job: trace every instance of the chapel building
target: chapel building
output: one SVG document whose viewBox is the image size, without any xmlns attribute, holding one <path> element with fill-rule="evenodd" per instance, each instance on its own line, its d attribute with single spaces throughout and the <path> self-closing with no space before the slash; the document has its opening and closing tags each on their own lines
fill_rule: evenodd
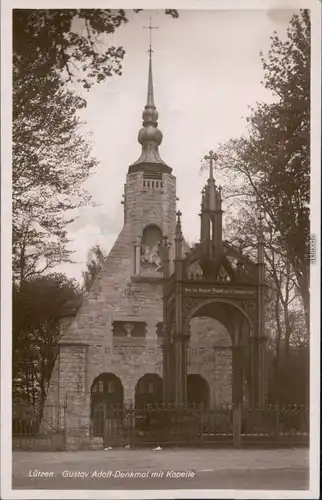
<svg viewBox="0 0 322 500">
<path fill-rule="evenodd" d="M 170 243 L 170 268 L 173 268 L 177 205 L 176 182 L 173 168 L 162 159 L 159 150 L 163 136 L 158 126 L 158 114 L 154 99 L 151 50 L 149 60 L 147 101 L 142 115 L 143 123 L 138 135 L 141 153 L 138 159 L 128 167 L 123 197 L 124 213 L 124 223 L 121 231 L 90 291 L 78 309 L 69 308 L 62 320 L 62 336 L 48 392 L 43 419 L 43 426 L 66 425 L 66 417 L 72 430 L 90 438 L 100 433 L 96 416 L 105 405 L 130 405 L 140 407 L 147 403 L 158 403 L 163 401 L 162 383 L 163 371 L 162 351 L 163 333 L 163 284 L 162 261 L 159 249 L 165 235 Z M 203 403 L 206 407 L 215 408 L 232 402 L 232 359 L 230 335 L 222 324 L 210 318 L 200 317 L 191 320 L 187 364 L 187 391 L 189 404 Z M 51 409 L 67 405 L 64 414 Z"/>
</svg>

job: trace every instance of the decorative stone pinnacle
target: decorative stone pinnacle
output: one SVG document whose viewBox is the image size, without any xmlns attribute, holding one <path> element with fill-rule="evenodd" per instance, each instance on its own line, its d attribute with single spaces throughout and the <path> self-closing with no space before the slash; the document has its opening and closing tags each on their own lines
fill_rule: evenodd
<svg viewBox="0 0 322 500">
<path fill-rule="evenodd" d="M 176 238 L 181 238 L 182 236 L 181 220 L 181 216 L 182 214 L 180 210 L 178 210 L 176 214 L 177 215 L 176 230 Z"/>
</svg>

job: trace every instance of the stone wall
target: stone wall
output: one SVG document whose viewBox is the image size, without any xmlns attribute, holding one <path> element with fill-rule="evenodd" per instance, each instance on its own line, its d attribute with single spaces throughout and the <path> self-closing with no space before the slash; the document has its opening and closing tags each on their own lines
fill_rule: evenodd
<svg viewBox="0 0 322 500">
<path fill-rule="evenodd" d="M 144 228 L 149 224 L 157 224 L 165 236 L 173 243 L 175 226 L 176 198 L 176 181 L 172 175 L 163 174 L 162 188 L 156 184 L 144 185 L 143 173 L 128 174 L 125 192 L 125 219 L 123 229 L 108 256 L 101 272 L 70 325 L 63 324 L 63 328 L 66 332 L 60 344 L 60 355 L 55 365 L 47 399 L 47 407 L 51 401 L 63 401 L 67 397 L 82 394 L 89 395 L 94 378 L 102 372 L 111 372 L 118 376 L 122 382 L 126 400 L 132 400 L 138 379 L 146 373 L 157 373 L 162 376 L 162 358 L 156 335 L 156 324 L 162 321 L 162 274 L 153 271 L 141 281 L 138 276 L 134 277 L 135 243 L 142 234 Z M 112 321 L 146 321 L 146 338 L 142 345 L 137 345 L 137 341 L 113 347 Z M 86 416 L 89 420 L 89 406 Z"/>
<path fill-rule="evenodd" d="M 210 406 L 214 408 L 221 405 L 231 403 L 232 397 L 232 363 L 231 338 L 229 333 L 222 324 L 212 318 L 204 317 L 192 318 L 190 325 L 191 336 L 189 346 L 190 350 L 188 360 L 188 374 L 199 374 L 208 382 L 210 389 Z"/>
</svg>

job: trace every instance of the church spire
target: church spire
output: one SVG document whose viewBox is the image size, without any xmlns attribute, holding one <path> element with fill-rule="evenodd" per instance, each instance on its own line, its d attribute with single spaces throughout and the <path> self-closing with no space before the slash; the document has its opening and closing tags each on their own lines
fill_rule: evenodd
<svg viewBox="0 0 322 500">
<path fill-rule="evenodd" d="M 148 78 L 148 82 L 147 101 L 142 115 L 143 121 L 143 126 L 146 127 L 151 124 L 161 135 L 160 138 L 160 144 L 162 140 L 162 132 L 157 129 L 158 123 L 157 121 L 158 117 L 158 113 L 154 101 L 153 77 L 152 70 L 152 49 L 150 45 L 149 54 L 149 63 Z M 138 139 L 140 143 L 140 132 Z"/>
<path fill-rule="evenodd" d="M 155 106 L 154 97 L 152 61 L 151 30 L 158 27 L 152 27 L 150 19 L 150 26 L 147 27 L 150 31 L 149 61 L 147 101 L 142 114 L 143 126 L 139 132 L 138 137 L 138 141 L 142 147 L 142 151 L 138 160 L 129 166 L 129 173 L 145 170 L 154 171 L 171 173 L 172 169 L 161 159 L 158 148 L 161 143 L 163 138 L 163 134 L 158 128 L 158 113 Z"/>
<path fill-rule="evenodd" d="M 154 107 L 155 109 L 154 97 L 153 84 L 152 65 L 152 49 L 150 45 L 149 54 L 149 64 L 148 83 L 148 87 L 147 100 L 146 107 Z"/>
</svg>

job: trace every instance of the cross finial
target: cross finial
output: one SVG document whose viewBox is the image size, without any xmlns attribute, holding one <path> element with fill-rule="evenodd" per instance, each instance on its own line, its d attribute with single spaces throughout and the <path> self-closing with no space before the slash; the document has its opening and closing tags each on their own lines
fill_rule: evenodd
<svg viewBox="0 0 322 500">
<path fill-rule="evenodd" d="M 213 161 L 215 161 L 218 159 L 218 155 L 212 150 L 210 150 L 208 154 L 209 155 L 205 155 L 204 158 L 206 161 L 209 160 L 209 175 L 210 179 L 213 179 Z"/>
<path fill-rule="evenodd" d="M 151 56 L 152 51 L 153 53 L 152 46 L 152 30 L 155 29 L 159 29 L 159 26 L 153 26 L 152 23 L 152 19 L 150 16 L 150 22 L 149 26 L 143 26 L 144 29 L 149 29 L 150 33 L 149 38 L 149 52 Z"/>
</svg>

